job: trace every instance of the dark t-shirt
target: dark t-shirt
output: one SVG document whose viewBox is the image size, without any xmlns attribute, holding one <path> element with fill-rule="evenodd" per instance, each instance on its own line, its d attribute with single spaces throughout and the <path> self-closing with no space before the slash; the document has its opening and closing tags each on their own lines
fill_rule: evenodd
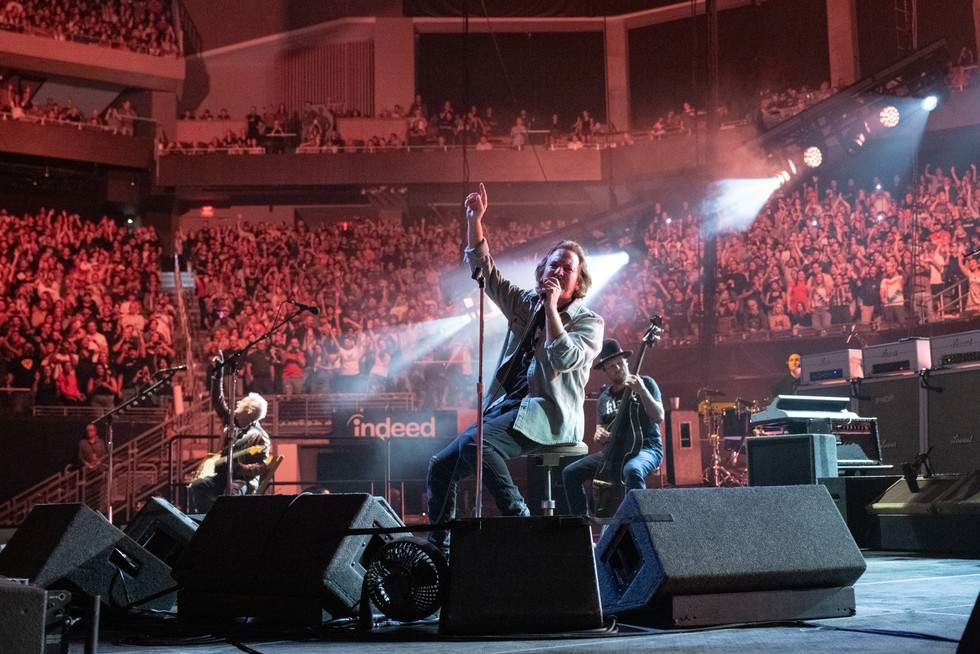
<svg viewBox="0 0 980 654">
<path fill-rule="evenodd" d="M 801 382 L 796 378 L 789 374 L 786 375 L 786 376 L 775 384 L 772 389 L 772 396 L 775 397 L 779 395 L 792 395 L 796 394 Z"/>
<path fill-rule="evenodd" d="M 598 398 L 596 407 L 597 413 L 597 424 L 608 427 L 614 419 L 622 401 L 626 388 L 613 392 L 611 386 L 604 386 Z M 662 452 L 662 441 L 659 423 L 654 423 L 644 409 L 639 399 L 635 398 L 640 418 L 640 426 L 643 433 L 643 447 L 656 450 Z M 643 375 L 642 378 L 646 387 L 651 393 L 655 400 L 662 401 L 661 392 L 656 382 L 651 377 Z"/>
</svg>

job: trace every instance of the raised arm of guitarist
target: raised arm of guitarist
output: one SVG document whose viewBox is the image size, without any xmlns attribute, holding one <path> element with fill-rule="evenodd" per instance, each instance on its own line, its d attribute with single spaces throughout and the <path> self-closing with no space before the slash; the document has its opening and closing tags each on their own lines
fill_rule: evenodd
<svg viewBox="0 0 980 654">
<path fill-rule="evenodd" d="M 213 408 L 226 426 L 225 446 L 229 438 L 235 439 L 233 444 L 232 493 L 242 495 L 253 493 L 257 488 L 260 475 L 265 471 L 271 448 L 270 438 L 259 422 L 265 417 L 268 406 L 266 400 L 256 393 L 250 393 L 237 402 L 234 412 L 230 410 L 224 396 L 222 376 L 218 370 L 212 377 L 211 396 Z M 227 447 L 223 447 L 222 452 L 208 457 L 200 464 L 195 478 L 189 486 L 189 493 L 195 512 L 206 512 L 226 487 L 228 470 L 227 458 L 224 454 Z"/>
<path fill-rule="evenodd" d="M 595 367 L 604 371 L 611 383 L 603 387 L 597 402 L 597 424 L 595 441 L 602 449 L 572 463 L 563 470 L 563 480 L 570 513 L 584 515 L 587 511 L 586 483 L 591 481 L 606 460 L 607 444 L 611 439 L 619 437 L 622 429 L 635 429 L 641 441 L 639 451 L 624 463 L 622 477 L 626 490 L 646 488 L 645 477 L 661 464 L 663 451 L 659 424 L 665 415 L 659 387 L 651 377 L 630 373 L 628 358 L 633 351 L 623 351 L 616 340 L 609 339 L 604 342 Z M 610 429 L 623 401 L 628 387 L 635 395 L 631 409 L 619 425 L 617 433 L 610 433 Z"/>
</svg>

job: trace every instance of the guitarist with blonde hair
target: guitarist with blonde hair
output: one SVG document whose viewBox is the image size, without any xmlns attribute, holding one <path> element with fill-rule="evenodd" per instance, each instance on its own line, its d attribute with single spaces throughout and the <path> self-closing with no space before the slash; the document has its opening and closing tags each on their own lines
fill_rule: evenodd
<svg viewBox="0 0 980 654">
<path fill-rule="evenodd" d="M 210 455 L 202 461 L 188 490 L 193 511 L 206 513 L 227 487 L 228 465 L 227 461 L 228 439 L 233 438 L 232 494 L 243 495 L 254 493 L 257 489 L 260 476 L 265 472 L 270 455 L 271 443 L 269 436 L 259 423 L 267 413 L 268 403 L 263 397 L 253 392 L 242 398 L 237 403 L 233 414 L 230 410 L 224 397 L 223 368 L 218 368 L 212 375 L 211 393 L 212 405 L 225 427 L 225 437 L 218 454 Z M 216 360 L 219 364 L 223 358 L 219 356 Z"/>
</svg>

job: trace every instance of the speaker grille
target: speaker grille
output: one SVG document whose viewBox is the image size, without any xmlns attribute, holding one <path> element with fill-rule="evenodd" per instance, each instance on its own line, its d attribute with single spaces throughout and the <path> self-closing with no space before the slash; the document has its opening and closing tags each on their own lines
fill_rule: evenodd
<svg viewBox="0 0 980 654">
<path fill-rule="evenodd" d="M 830 495 L 823 486 L 776 486 L 630 491 L 596 548 L 599 582 L 604 611 L 617 612 L 640 609 L 665 596 L 849 586 L 864 572 L 866 565 Z M 640 553 L 638 566 L 635 551 Z"/>
</svg>

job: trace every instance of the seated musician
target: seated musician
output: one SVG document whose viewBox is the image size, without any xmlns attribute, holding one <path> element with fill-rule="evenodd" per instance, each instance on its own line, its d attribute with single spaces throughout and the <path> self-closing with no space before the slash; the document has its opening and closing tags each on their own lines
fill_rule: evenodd
<svg viewBox="0 0 980 654">
<path fill-rule="evenodd" d="M 772 386 L 772 397 L 774 398 L 779 395 L 792 395 L 796 394 L 801 383 L 801 355 L 797 353 L 791 353 L 788 358 L 787 363 L 788 373 L 775 384 Z"/>
<path fill-rule="evenodd" d="M 628 359 L 632 351 L 623 351 L 615 339 L 604 340 L 595 368 L 602 369 L 610 379 L 611 385 L 603 386 L 597 402 L 597 426 L 594 439 L 596 444 L 605 446 L 611 435 L 609 429 L 616 415 L 628 386 L 635 393 L 641 405 L 639 425 L 634 425 L 641 431 L 642 447 L 636 455 L 625 462 L 623 470 L 623 479 L 626 491 L 646 488 L 645 477 L 659 466 L 663 457 L 660 423 L 665 416 L 659 387 L 651 377 L 630 374 Z M 587 513 L 587 499 L 584 487 L 585 483 L 592 480 L 605 460 L 605 449 L 588 455 L 567 466 L 562 473 L 570 514 L 583 515 Z M 630 428 L 628 424 L 621 424 L 625 428 Z"/>
<path fill-rule="evenodd" d="M 228 471 L 227 456 L 229 438 L 234 438 L 232 474 L 232 495 L 243 495 L 254 493 L 258 486 L 260 476 L 265 472 L 270 453 L 271 443 L 268 435 L 258 422 L 266 416 L 268 404 L 263 397 L 253 392 L 238 400 L 234 413 L 230 411 L 224 396 L 222 368 L 212 375 L 211 397 L 213 407 L 225 426 L 225 435 L 220 452 L 206 459 L 199 468 L 196 477 L 188 487 L 193 512 L 206 513 L 219 496 L 226 492 Z"/>
</svg>

